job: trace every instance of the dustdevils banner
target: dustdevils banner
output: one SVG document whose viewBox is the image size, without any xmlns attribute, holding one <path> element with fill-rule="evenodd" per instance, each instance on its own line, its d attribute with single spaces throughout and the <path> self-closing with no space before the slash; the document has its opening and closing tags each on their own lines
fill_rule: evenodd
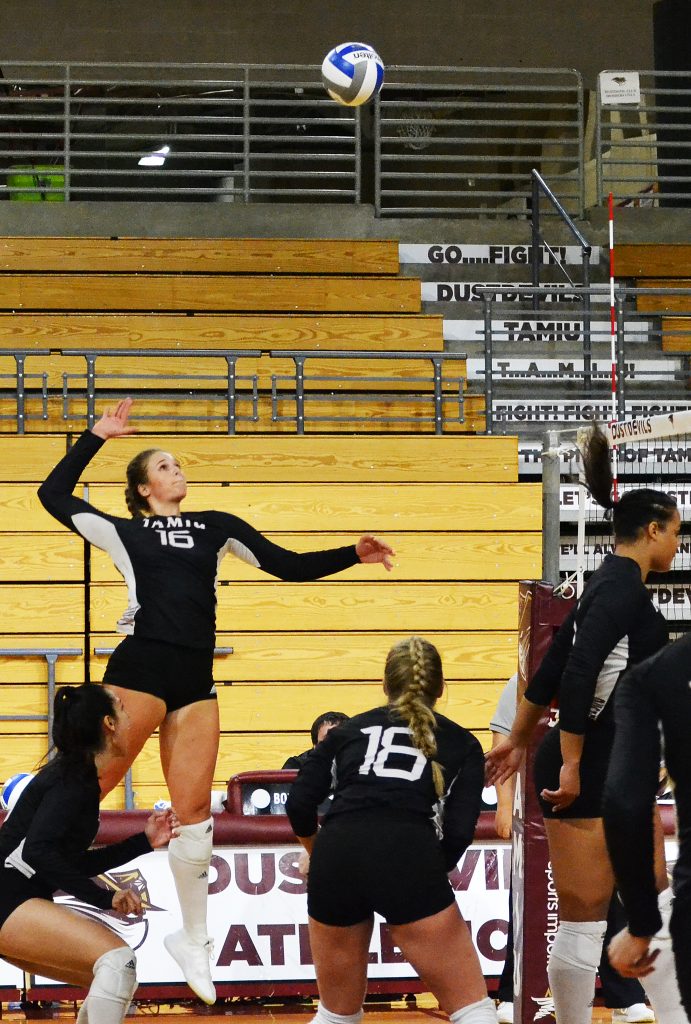
<svg viewBox="0 0 691 1024">
<path fill-rule="evenodd" d="M 209 922 L 215 948 L 214 981 L 218 983 L 314 980 L 314 974 L 307 929 L 306 887 L 297 870 L 298 847 L 265 847 L 222 847 L 215 850 L 210 877 Z M 165 852 L 154 852 L 102 877 L 105 884 L 112 888 L 135 887 L 147 911 L 143 920 L 124 921 L 63 896 L 60 900 L 90 916 L 104 920 L 137 950 L 138 976 L 142 983 L 170 983 L 184 980 L 177 966 L 163 950 L 163 936 L 180 925 L 174 888 Z M 463 915 L 469 925 L 486 977 L 500 974 L 506 947 L 510 851 L 508 845 L 472 845 L 450 877 Z M 415 973 L 392 942 L 384 923 L 376 920 L 371 947 L 369 975 L 372 979 L 411 978 Z"/>
</svg>

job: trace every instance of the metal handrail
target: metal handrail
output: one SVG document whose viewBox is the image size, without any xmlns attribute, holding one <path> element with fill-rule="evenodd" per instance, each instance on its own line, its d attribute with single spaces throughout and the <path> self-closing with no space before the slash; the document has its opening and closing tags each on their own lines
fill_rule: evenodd
<svg viewBox="0 0 691 1024">
<path fill-rule="evenodd" d="M 54 718 L 54 702 L 56 682 L 56 664 L 59 657 L 64 656 L 80 656 L 84 653 L 82 648 L 64 648 L 43 647 L 39 648 L 0 648 L 0 657 L 32 657 L 36 656 L 45 657 L 48 668 L 47 690 L 48 702 L 47 715 L 0 715 L 0 721 L 44 721 L 48 723 L 47 728 L 49 748 L 52 735 Z"/>
<path fill-rule="evenodd" d="M 531 173 L 532 189 L 531 232 L 532 236 L 531 265 L 532 284 L 535 289 L 540 287 L 540 265 L 538 254 L 540 242 L 547 244 L 542 236 L 540 229 L 540 196 L 544 195 L 552 205 L 563 222 L 581 247 L 581 260 L 583 280 L 583 309 L 585 321 L 585 328 L 583 338 L 583 350 L 584 368 L 586 375 L 586 384 L 588 388 L 592 354 L 590 331 L 590 259 L 593 248 L 577 227 L 572 219 L 537 170 L 533 169 Z M 537 310 L 536 295 L 533 299 L 533 308 Z M 558 264 L 565 275 L 566 273 L 562 265 Z"/>
<path fill-rule="evenodd" d="M 434 415 L 435 435 L 443 434 L 443 390 L 442 367 L 445 362 L 463 361 L 468 357 L 463 353 L 437 352 L 384 351 L 355 351 L 339 350 L 323 351 L 282 349 L 269 352 L 271 357 L 293 358 L 295 366 L 295 413 L 296 433 L 302 435 L 305 431 L 305 374 L 304 370 L 306 359 L 352 359 L 375 360 L 406 360 L 431 362 L 433 367 L 434 403 Z M 391 378 L 365 378 L 376 382 L 391 381 Z M 338 376 L 338 381 L 347 381 L 349 378 Z M 462 379 L 455 379 L 454 382 L 462 386 Z M 462 405 L 462 389 L 459 400 Z M 360 383 L 363 378 L 356 378 Z M 316 378 L 322 380 L 326 378 Z"/>
<path fill-rule="evenodd" d="M 231 435 L 236 432 L 237 418 L 237 388 L 236 361 L 241 358 L 261 358 L 261 350 L 182 349 L 178 348 L 144 349 L 130 348 L 126 350 L 106 348 L 93 349 L 78 349 L 66 348 L 61 351 L 66 356 L 82 356 L 86 361 L 87 369 L 86 373 L 87 425 L 90 429 L 96 421 L 96 360 L 100 357 L 146 358 L 167 357 L 188 359 L 192 357 L 225 359 L 227 368 L 227 386 L 226 390 L 227 412 L 227 432 Z M 131 379 L 138 375 L 122 373 L 123 379 Z M 256 400 L 256 377 L 253 377 L 253 396 Z M 63 399 L 68 398 L 64 392 Z"/>
</svg>

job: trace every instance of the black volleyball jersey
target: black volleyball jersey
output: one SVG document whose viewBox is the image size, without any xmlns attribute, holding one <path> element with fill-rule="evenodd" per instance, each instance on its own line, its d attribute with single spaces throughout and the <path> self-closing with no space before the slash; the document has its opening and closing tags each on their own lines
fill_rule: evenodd
<svg viewBox="0 0 691 1024">
<path fill-rule="evenodd" d="M 220 560 L 229 552 L 283 581 L 311 581 L 343 570 L 359 562 L 354 545 L 319 552 L 296 553 L 274 544 L 238 516 L 216 511 L 185 512 L 177 516 L 151 516 L 129 520 L 104 513 L 72 494 L 83 470 L 105 442 L 87 429 L 37 491 L 44 508 L 63 524 L 109 554 L 127 584 L 129 605 L 116 627 L 119 632 L 195 648 L 215 646 L 216 588 Z"/>
<path fill-rule="evenodd" d="M 306 758 L 288 796 L 286 810 L 296 836 L 309 837 L 317 830 L 317 809 L 334 785 L 334 794 L 327 818 L 350 812 L 380 810 L 384 813 L 417 817 L 426 822 L 433 821 L 438 829 L 448 870 L 452 869 L 472 840 L 480 811 L 484 777 L 484 758 L 480 743 L 469 731 L 435 712 L 438 753 L 436 758 L 444 773 L 445 791 L 441 799 L 436 795 L 430 761 L 414 746 L 407 725 L 386 706 L 365 712 L 330 730 L 325 738 Z"/>
<path fill-rule="evenodd" d="M 582 596 L 557 633 L 540 666 L 525 692 L 526 698 L 536 704 L 546 706 L 559 694 L 559 725 L 566 731 L 581 735 L 594 723 L 612 725 L 613 711 L 610 698 L 622 672 L 660 650 L 668 642 L 668 629 L 663 615 L 655 609 L 636 562 L 625 556 L 607 555 L 588 583 Z"/>
<path fill-rule="evenodd" d="M 101 909 L 112 909 L 113 891 L 100 886 L 91 879 L 107 870 L 125 863 L 152 849 L 143 831 L 123 841 L 94 850 L 89 849 L 98 831 L 100 790 L 95 768 L 79 774 L 64 767 L 59 756 L 41 770 L 23 791 L 11 813 L 0 828 L 0 865 L 16 870 L 36 883 L 38 890 L 48 899 L 54 892 L 60 890 Z M 7 875 L 2 882 L 7 884 Z"/>
<path fill-rule="evenodd" d="M 661 725 L 665 765 L 673 782 L 678 819 L 679 854 L 674 870 L 674 891 L 688 901 L 691 897 L 691 633 L 630 670 L 621 680 L 615 698 L 615 737 L 604 794 L 603 813 L 608 845 L 619 889 L 628 914 L 630 933 L 640 936 L 652 936 L 661 926 L 654 874 L 653 807 L 658 786 L 661 748 Z"/>
</svg>

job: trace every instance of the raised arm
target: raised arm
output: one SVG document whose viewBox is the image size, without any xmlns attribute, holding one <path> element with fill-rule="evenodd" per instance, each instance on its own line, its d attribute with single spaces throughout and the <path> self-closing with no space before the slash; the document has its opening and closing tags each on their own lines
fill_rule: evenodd
<svg viewBox="0 0 691 1024">
<path fill-rule="evenodd" d="M 73 493 L 81 474 L 109 437 L 121 436 L 132 432 L 133 428 L 128 425 L 128 417 L 132 402 L 131 398 L 122 401 L 112 410 L 107 410 L 92 430 L 86 430 L 50 473 L 38 489 L 38 497 L 48 512 L 70 530 L 85 536 L 75 519 L 81 512 L 101 516 L 110 522 L 113 517 L 106 516 L 82 499 L 76 497 Z"/>
</svg>

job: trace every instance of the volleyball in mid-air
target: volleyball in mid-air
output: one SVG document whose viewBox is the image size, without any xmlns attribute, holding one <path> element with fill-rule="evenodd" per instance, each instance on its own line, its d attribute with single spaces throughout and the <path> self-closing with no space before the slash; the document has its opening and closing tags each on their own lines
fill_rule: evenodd
<svg viewBox="0 0 691 1024">
<path fill-rule="evenodd" d="M 373 98 L 380 91 L 384 78 L 384 65 L 379 55 L 371 46 L 357 42 L 348 42 L 335 47 L 326 56 L 322 65 L 322 81 L 330 97 L 339 103 L 348 106 L 358 106 Z"/>
<path fill-rule="evenodd" d="M 4 810 L 11 811 L 24 790 L 34 777 L 33 773 L 17 773 L 6 780 L 2 786 L 0 793 L 0 804 Z"/>
</svg>

